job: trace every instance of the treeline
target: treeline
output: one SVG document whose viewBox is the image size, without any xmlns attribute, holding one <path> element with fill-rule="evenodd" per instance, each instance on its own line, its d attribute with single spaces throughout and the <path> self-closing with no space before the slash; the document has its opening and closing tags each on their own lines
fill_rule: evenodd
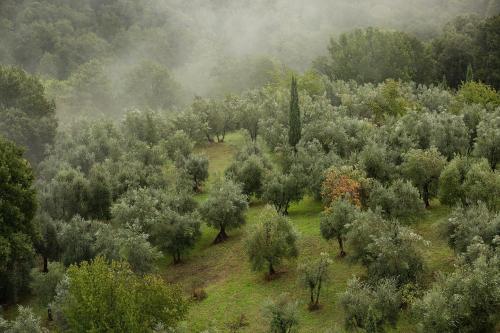
<svg viewBox="0 0 500 333">
<path fill-rule="evenodd" d="M 337 19 L 345 25 L 331 25 L 336 21 L 322 13 L 314 13 L 323 23 L 318 32 L 309 16 L 294 18 L 293 32 L 282 31 L 290 18 L 283 15 L 300 4 L 276 1 L 269 17 L 268 3 L 254 3 L 250 5 L 223 2 L 182 4 L 175 1 L 160 2 L 111 0 L 105 1 L 90 1 L 26 0 L 22 1 L 3 1 L 0 5 L 0 63 L 20 67 L 43 78 L 49 98 L 56 101 L 59 117 L 65 121 L 80 117 L 104 115 L 115 119 L 131 108 L 167 109 L 187 106 L 195 95 L 222 96 L 228 93 L 238 93 L 270 83 L 286 68 L 303 70 L 309 68 L 312 60 L 325 51 L 327 37 L 358 26 L 379 26 L 385 21 L 367 12 L 362 4 L 353 5 L 344 1 L 317 4 L 336 14 L 339 8 L 358 19 L 347 21 L 342 16 Z M 488 17 L 497 14 L 500 9 L 495 1 L 463 1 L 436 4 L 430 0 L 414 3 L 413 19 L 403 8 L 394 9 L 400 16 L 392 17 L 389 25 L 346 33 L 331 41 L 328 56 L 316 60 L 314 68 L 332 79 L 355 80 L 360 83 L 381 82 L 387 78 L 407 80 L 428 84 L 445 83 L 454 89 L 464 80 L 469 66 L 476 79 L 498 88 L 498 18 Z M 235 23 L 234 29 L 204 19 L 212 15 Z M 236 17 L 254 29 L 249 32 L 238 30 Z M 458 14 L 472 13 L 479 15 L 460 17 L 447 24 L 441 33 L 441 26 Z M 381 3 L 380 8 L 394 7 L 393 3 Z M 423 25 L 433 27 L 431 32 L 420 29 Z M 239 40 L 251 40 L 256 42 L 243 45 Z M 405 32 L 399 32 L 383 29 L 398 29 Z M 228 33 L 223 39 L 221 29 Z M 276 26 L 283 27 L 275 33 Z M 307 51 L 306 60 L 301 57 Z"/>
<path fill-rule="evenodd" d="M 476 16 L 460 17 L 445 25 L 441 34 L 428 42 L 422 42 L 406 33 L 369 28 L 343 34 L 337 39 L 332 39 L 329 46 L 329 56 L 317 60 L 314 67 L 332 79 L 353 80 L 362 83 L 373 82 L 381 82 L 388 78 L 414 81 L 418 83 L 440 83 L 455 88 L 468 79 L 475 79 L 486 83 L 498 89 L 500 85 L 500 80 L 498 76 L 500 66 L 499 62 L 500 56 L 498 44 L 500 37 L 500 17 L 496 16 L 484 20 Z"/>
</svg>

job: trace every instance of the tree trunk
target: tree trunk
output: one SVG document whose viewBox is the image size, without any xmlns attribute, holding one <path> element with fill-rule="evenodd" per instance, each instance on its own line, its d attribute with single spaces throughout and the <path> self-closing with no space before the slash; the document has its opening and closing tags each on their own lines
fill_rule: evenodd
<svg viewBox="0 0 500 333">
<path fill-rule="evenodd" d="M 344 250 L 343 244 L 343 240 L 341 236 L 340 236 L 336 239 L 338 239 L 338 242 L 340 250 L 340 257 L 344 257 L 346 254 Z"/>
<path fill-rule="evenodd" d="M 290 201 L 287 201 L 284 205 L 283 215 L 288 216 L 288 210 L 290 205 Z"/>
<path fill-rule="evenodd" d="M 428 208 L 430 207 L 429 196 L 429 184 L 425 184 L 423 187 L 423 198 L 425 205 L 426 208 Z"/>
<path fill-rule="evenodd" d="M 47 256 L 43 256 L 43 272 L 46 273 L 48 272 L 48 260 Z"/>
<path fill-rule="evenodd" d="M 217 244 L 225 241 L 228 237 L 227 233 L 226 232 L 224 227 L 221 227 L 221 228 L 216 238 L 214 239 L 213 244 Z"/>
<path fill-rule="evenodd" d="M 320 277 L 317 290 L 315 303 L 315 307 L 318 308 L 319 304 L 319 298 L 322 285 L 322 280 Z"/>
<path fill-rule="evenodd" d="M 193 191 L 196 191 L 194 192 L 199 193 L 200 191 L 200 187 L 198 179 L 195 177 L 194 176 L 194 180 Z"/>
<path fill-rule="evenodd" d="M 176 250 L 173 254 L 173 263 L 175 264 L 179 264 L 181 261 L 181 255 L 179 250 Z"/>
<path fill-rule="evenodd" d="M 273 263 L 269 263 L 269 276 L 271 276 L 275 274 L 276 272 L 272 264 Z"/>
</svg>

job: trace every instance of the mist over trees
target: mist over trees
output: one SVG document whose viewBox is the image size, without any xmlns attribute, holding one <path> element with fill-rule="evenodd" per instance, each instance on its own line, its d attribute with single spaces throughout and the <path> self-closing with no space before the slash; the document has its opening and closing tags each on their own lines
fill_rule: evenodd
<svg viewBox="0 0 500 333">
<path fill-rule="evenodd" d="M 0 331 L 13 332 L 221 332 L 313 332 L 360 331 L 496 332 L 500 324 L 500 77 L 500 2 L 496 0 L 403 1 L 291 0 L 253 1 L 97 0 L 8 0 L 0 2 Z"/>
</svg>

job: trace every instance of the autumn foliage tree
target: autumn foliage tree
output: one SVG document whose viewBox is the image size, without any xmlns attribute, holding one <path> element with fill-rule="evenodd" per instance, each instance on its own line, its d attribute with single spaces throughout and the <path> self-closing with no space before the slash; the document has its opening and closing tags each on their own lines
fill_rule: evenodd
<svg viewBox="0 0 500 333">
<path fill-rule="evenodd" d="M 355 169 L 348 167 L 332 167 L 326 172 L 325 179 L 322 185 L 322 195 L 323 201 L 326 207 L 330 206 L 330 204 L 338 199 L 345 199 L 357 206 L 361 206 L 361 191 L 362 187 L 360 182 L 361 174 Z"/>
</svg>

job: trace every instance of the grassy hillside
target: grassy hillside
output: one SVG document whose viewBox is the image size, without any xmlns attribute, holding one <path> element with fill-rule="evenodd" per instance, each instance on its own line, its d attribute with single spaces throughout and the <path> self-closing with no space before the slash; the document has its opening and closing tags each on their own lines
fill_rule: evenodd
<svg viewBox="0 0 500 333">
<path fill-rule="evenodd" d="M 364 268 L 337 257 L 338 249 L 337 244 L 327 242 L 321 238 L 319 230 L 319 215 L 322 210 L 321 204 L 307 197 L 299 203 L 291 206 L 289 216 L 301 236 L 299 244 L 300 254 L 297 261 L 285 263 L 280 269 L 281 275 L 273 281 L 265 281 L 264 273 L 252 272 L 247 260 L 243 242 L 247 228 L 258 221 L 260 211 L 265 206 L 260 202 L 252 202 L 247 214 L 247 224 L 244 228 L 230 232 L 230 239 L 222 244 L 212 245 L 212 241 L 217 234 L 216 230 L 203 227 L 203 235 L 196 247 L 185 259 L 182 264 L 172 266 L 170 258 L 162 260 L 161 271 L 166 280 L 181 284 L 188 294 L 193 283 L 202 283 L 208 295 L 206 299 L 200 302 L 193 302 L 188 318 L 188 332 L 195 332 L 205 329 L 211 325 L 227 331 L 227 324 L 243 314 L 247 317 L 249 325 L 241 332 L 265 332 L 267 327 L 260 313 L 263 302 L 270 297 L 275 297 L 283 292 L 290 292 L 302 302 L 301 308 L 300 332 L 322 332 L 331 328 L 341 328 L 343 317 L 342 310 L 338 301 L 339 293 L 345 290 L 347 281 L 351 276 L 364 274 Z M 428 272 L 427 280 L 431 280 L 435 271 L 452 269 L 453 252 L 439 235 L 441 222 L 446 219 L 449 212 L 448 208 L 435 203 L 432 208 L 413 227 L 431 243 L 425 250 Z M 296 265 L 317 256 L 322 252 L 328 252 L 335 259 L 331 269 L 332 277 L 321 296 L 322 309 L 312 313 L 307 310 L 307 292 L 297 284 Z M 198 152 L 206 154 L 210 161 L 210 179 L 207 186 L 230 164 L 234 154 L 244 141 L 241 134 L 230 134 L 225 143 L 215 144 L 200 148 Z M 405 314 L 400 321 L 399 328 L 405 331 L 412 331 L 411 324 Z M 201 194 L 197 199 L 204 200 L 207 195 Z"/>
</svg>

